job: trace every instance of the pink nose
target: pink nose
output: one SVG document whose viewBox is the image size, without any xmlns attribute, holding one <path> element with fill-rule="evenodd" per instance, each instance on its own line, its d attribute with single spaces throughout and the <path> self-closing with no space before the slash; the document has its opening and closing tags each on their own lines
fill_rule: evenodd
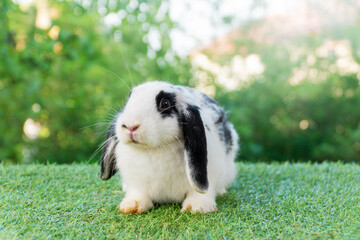
<svg viewBox="0 0 360 240">
<path fill-rule="evenodd" d="M 128 126 L 123 124 L 122 127 L 127 129 L 131 132 L 132 132 L 138 129 L 140 125 L 139 124 L 131 126 Z"/>
<path fill-rule="evenodd" d="M 134 125 L 136 126 L 132 126 L 128 127 L 128 130 L 131 132 L 136 131 L 134 130 L 138 129 L 139 125 Z"/>
</svg>

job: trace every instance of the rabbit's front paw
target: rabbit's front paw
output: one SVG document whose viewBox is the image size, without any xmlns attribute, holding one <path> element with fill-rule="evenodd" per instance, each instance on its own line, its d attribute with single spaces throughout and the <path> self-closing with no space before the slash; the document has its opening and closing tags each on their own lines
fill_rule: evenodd
<svg viewBox="0 0 360 240">
<path fill-rule="evenodd" d="M 147 211 L 153 207 L 153 203 L 149 200 L 145 199 L 127 199 L 125 198 L 120 204 L 119 208 L 121 212 L 125 214 L 132 213 L 143 213 Z"/>
<path fill-rule="evenodd" d="M 214 212 L 216 209 L 216 204 L 215 200 L 211 198 L 206 198 L 205 196 L 201 196 L 195 197 L 197 196 L 194 196 L 186 198 L 182 204 L 182 212 L 184 211 L 188 211 L 194 213 L 203 213 Z"/>
</svg>

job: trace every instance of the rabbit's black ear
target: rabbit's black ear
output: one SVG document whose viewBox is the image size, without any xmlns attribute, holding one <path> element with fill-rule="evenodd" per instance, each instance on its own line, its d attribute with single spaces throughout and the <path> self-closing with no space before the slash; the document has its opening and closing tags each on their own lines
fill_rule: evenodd
<svg viewBox="0 0 360 240">
<path fill-rule="evenodd" d="M 196 191 L 204 194 L 207 190 L 209 185 L 207 175 L 207 144 L 205 131 L 204 127 L 203 122 L 200 115 L 199 108 L 193 105 L 188 105 L 185 110 L 181 111 L 180 120 L 184 138 L 185 152 L 186 171 L 187 175 L 189 181 Z"/>
<path fill-rule="evenodd" d="M 106 140 L 103 149 L 101 159 L 101 171 L 100 178 L 103 180 L 107 180 L 111 178 L 117 171 L 116 166 L 115 149 L 118 142 L 117 138 L 115 135 L 115 126 L 116 125 L 112 124 L 107 134 Z"/>
</svg>

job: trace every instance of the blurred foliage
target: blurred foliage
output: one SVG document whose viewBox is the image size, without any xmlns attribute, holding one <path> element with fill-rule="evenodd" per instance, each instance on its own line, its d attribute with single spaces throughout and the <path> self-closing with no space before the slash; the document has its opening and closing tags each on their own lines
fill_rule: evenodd
<svg viewBox="0 0 360 240">
<path fill-rule="evenodd" d="M 356 75 L 344 77 L 335 74 L 328 77 L 327 81 L 322 84 L 305 83 L 296 87 L 280 85 L 267 82 L 257 82 L 246 89 L 219 97 L 221 103 L 230 103 L 229 107 L 231 119 L 236 122 L 237 129 L 241 137 L 241 158 L 249 160 L 255 160 L 270 161 L 274 160 L 282 161 L 286 160 L 321 161 L 325 160 L 360 161 L 360 112 L 356 110 L 360 105 L 360 92 Z"/>
<path fill-rule="evenodd" d="M 227 105 L 230 113 L 230 118 L 235 124 L 241 139 L 241 159 L 257 161 L 315 161 L 320 162 L 325 160 L 329 161 L 360 162 L 360 97 L 360 50 L 359 46 L 360 38 L 359 34 L 354 34 L 360 25 L 360 20 L 356 24 L 346 28 L 340 27 L 322 32 L 308 34 L 296 40 L 268 43 L 260 43 L 245 38 L 236 43 L 238 49 L 234 51 L 234 55 L 242 52 L 244 56 L 250 53 L 259 54 L 266 70 L 260 75 L 254 77 L 239 90 L 229 92 L 218 86 L 217 97 L 220 103 Z M 232 57 L 228 55 L 221 58 L 217 57 L 215 61 L 226 63 Z"/>
<path fill-rule="evenodd" d="M 31 161 L 65 163 L 87 161 L 98 161 L 99 154 L 96 150 L 103 140 L 113 114 L 121 108 L 127 98 L 131 86 L 145 81 L 158 79 L 184 85 L 199 86 L 198 71 L 207 71 L 207 83 L 216 87 L 216 98 L 226 109 L 240 136 L 241 152 L 238 158 L 257 161 L 287 160 L 320 161 L 327 160 L 360 161 L 360 107 L 359 72 L 337 68 L 340 58 L 335 49 L 328 49 L 326 56 L 317 53 L 325 45 L 344 47 L 355 64 L 360 62 L 360 37 L 358 31 L 360 23 L 346 27 L 329 28 L 321 32 L 311 33 L 290 41 L 260 42 L 251 38 L 253 28 L 262 25 L 256 20 L 242 27 L 242 36 L 233 40 L 235 47 L 231 54 L 218 55 L 202 51 L 212 61 L 223 66 L 230 65 L 234 56 L 246 56 L 257 53 L 265 67 L 264 72 L 253 77 L 236 89 L 228 90 L 209 71 L 192 65 L 189 58 L 179 58 L 172 49 L 169 31 L 175 27 L 161 1 L 131 1 L 127 0 L 111 1 L 62 1 L 48 0 L 53 21 L 48 29 L 42 30 L 35 25 L 38 8 L 33 4 L 26 8 L 6 0 L 0 2 L 0 131 L 0 162 L 18 163 Z M 40 130 L 38 136 L 31 138 L 24 133 L 25 124 L 30 118 Z M 122 16 L 121 24 L 104 24 L 104 18 L 114 12 Z M 154 47 L 148 41 L 154 31 L 160 34 L 160 46 Z M 301 74 L 301 80 L 292 80 L 296 74 Z M 225 17 L 224 22 L 232 21 L 230 17 Z"/>
<path fill-rule="evenodd" d="M 154 18 L 162 1 L 150 1 L 142 12 L 138 6 L 129 7 L 128 1 L 118 1 L 117 5 L 110 7 L 105 0 L 100 3 L 107 6 L 106 11 L 112 12 L 127 9 L 120 26 L 104 26 L 102 18 L 98 11 L 100 2 L 92 1 L 90 6 L 85 7 L 75 2 L 50 1 L 50 10 L 55 16 L 49 30 L 41 30 L 35 26 L 36 6 L 24 10 L 10 1 L 1 1 L 0 6 L 1 29 L 0 34 L 0 131 L 2 135 L 0 139 L 0 161 L 9 162 L 24 162 L 31 161 L 64 163 L 84 161 L 88 161 L 103 140 L 103 135 L 109 126 L 114 112 L 120 109 L 129 93 L 127 86 L 131 87 L 133 79 L 135 85 L 146 80 L 162 79 L 177 83 L 189 78 L 189 64 L 187 60 L 182 60 L 172 53 L 169 36 L 165 33 L 172 24 L 166 13 L 162 16 Z M 30 118 L 41 125 L 40 135 L 33 140 L 26 137 L 23 130 L 25 121 Z M 153 28 L 157 29 L 161 34 L 161 47 L 155 51 L 149 48 L 147 37 L 149 30 Z M 96 155 L 92 161 L 99 161 Z M 137 18 L 141 13 L 143 18 Z M 151 50 L 152 56 L 147 55 Z M 164 60 L 171 57 L 171 61 Z"/>
</svg>

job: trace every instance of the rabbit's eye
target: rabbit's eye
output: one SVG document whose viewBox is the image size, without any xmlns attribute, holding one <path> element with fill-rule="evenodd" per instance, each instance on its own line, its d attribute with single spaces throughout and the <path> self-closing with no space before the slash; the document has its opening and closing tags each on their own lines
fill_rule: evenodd
<svg viewBox="0 0 360 240">
<path fill-rule="evenodd" d="M 157 95 L 155 99 L 156 103 L 156 108 L 159 113 L 160 113 L 162 118 L 171 117 L 178 113 L 176 107 L 176 96 L 174 93 L 170 93 L 162 91 L 160 91 Z"/>
<path fill-rule="evenodd" d="M 160 103 L 160 109 L 166 109 L 170 107 L 170 103 L 168 99 L 164 98 L 163 98 Z"/>
</svg>

